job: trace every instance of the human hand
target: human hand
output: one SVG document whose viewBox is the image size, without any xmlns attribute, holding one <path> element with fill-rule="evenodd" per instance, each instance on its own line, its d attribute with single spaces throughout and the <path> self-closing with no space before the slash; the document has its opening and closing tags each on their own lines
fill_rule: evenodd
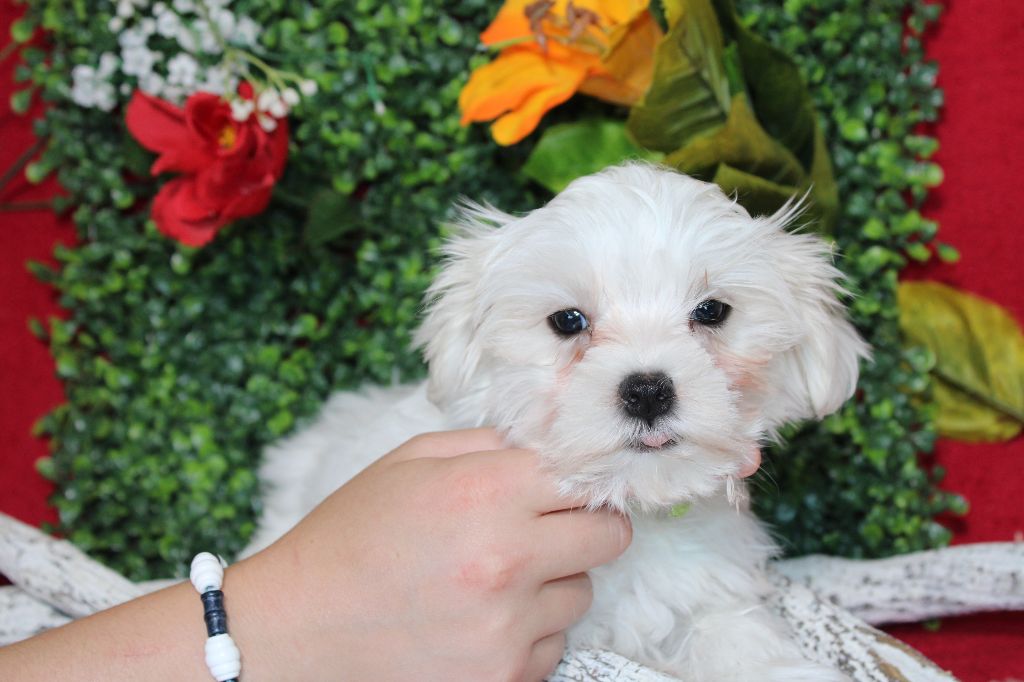
<svg viewBox="0 0 1024 682">
<path fill-rule="evenodd" d="M 631 540 L 630 522 L 617 512 L 580 510 L 585 500 L 564 500 L 531 451 L 505 449 L 494 430 L 479 429 L 418 436 L 391 452 L 334 493 L 277 543 L 229 570 L 225 589 L 229 595 L 232 633 L 245 654 L 247 679 L 257 679 L 259 671 L 286 671 L 294 679 L 455 680 L 540 680 L 553 669 L 564 651 L 564 631 L 584 614 L 593 596 L 587 570 L 616 558 Z M 269 615 L 277 622 L 273 629 L 260 622 Z M 232 582 L 245 592 L 236 596 Z"/>
</svg>

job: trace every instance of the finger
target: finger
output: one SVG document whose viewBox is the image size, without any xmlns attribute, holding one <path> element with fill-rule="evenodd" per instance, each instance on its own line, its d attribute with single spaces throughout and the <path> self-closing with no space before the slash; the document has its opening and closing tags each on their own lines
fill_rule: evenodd
<svg viewBox="0 0 1024 682">
<path fill-rule="evenodd" d="M 560 489 L 555 478 L 550 471 L 546 470 L 540 456 L 534 451 L 522 449 L 512 449 L 502 453 L 501 461 L 490 460 L 495 464 L 503 467 L 500 473 L 505 481 L 509 481 L 509 491 L 520 502 L 519 506 L 535 514 L 545 514 L 588 506 L 590 498 L 581 494 L 567 494 Z"/>
<path fill-rule="evenodd" d="M 522 679 L 526 682 L 539 682 L 545 679 L 555 668 L 563 656 L 565 649 L 565 634 L 560 632 L 545 637 L 534 644 Z"/>
<path fill-rule="evenodd" d="M 531 612 L 537 618 L 536 631 L 544 636 L 565 630 L 580 620 L 589 608 L 593 599 L 593 589 L 590 577 L 585 572 L 546 582 L 541 586 L 536 606 Z"/>
<path fill-rule="evenodd" d="M 604 508 L 592 511 L 575 509 L 548 514 L 538 518 L 534 535 L 537 539 L 534 548 L 539 559 L 534 564 L 535 576 L 545 581 L 581 573 L 614 560 L 624 552 L 632 540 L 632 526 L 628 519 L 620 513 Z"/>
<path fill-rule="evenodd" d="M 532 519 L 547 513 L 586 506 L 588 499 L 582 496 L 563 496 L 551 475 L 543 470 L 540 458 L 535 452 L 523 449 L 511 448 L 467 453 L 460 456 L 447 458 L 454 470 L 467 474 L 470 480 L 487 479 L 500 484 L 493 487 L 500 490 L 501 498 L 509 501 L 507 508 L 510 512 L 519 514 L 524 513 Z M 431 438 L 436 434 L 426 434 L 417 438 Z"/>
<path fill-rule="evenodd" d="M 386 455 L 381 461 L 395 462 L 421 458 L 448 458 L 474 452 L 498 450 L 507 447 L 500 435 L 494 428 L 481 428 L 423 433 L 414 437 Z"/>
</svg>

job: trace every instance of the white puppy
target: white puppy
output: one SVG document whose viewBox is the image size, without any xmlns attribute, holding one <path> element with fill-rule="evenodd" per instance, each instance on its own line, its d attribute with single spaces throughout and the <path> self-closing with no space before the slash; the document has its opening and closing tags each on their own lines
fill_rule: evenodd
<svg viewBox="0 0 1024 682">
<path fill-rule="evenodd" d="M 369 462 L 416 433 L 445 428 L 495 424 L 512 444 L 538 450 L 565 490 L 626 511 L 633 518 L 634 543 L 616 562 L 593 571 L 594 603 L 586 617 L 568 633 L 571 646 L 609 649 L 692 682 L 838 680 L 844 676 L 802 660 L 783 623 L 761 606 L 768 587 L 762 571 L 776 546 L 747 509 L 742 474 L 756 466 L 760 443 L 787 421 L 823 416 L 835 410 L 853 393 L 865 348 L 836 299 L 841 274 L 832 266 L 830 248 L 816 236 L 785 231 L 797 212 L 792 206 L 771 217 L 753 218 L 715 186 L 650 165 L 618 166 L 576 181 L 544 207 L 519 218 L 479 205 L 463 208 L 459 234 L 446 245 L 447 263 L 428 295 L 429 309 L 418 337 L 430 366 L 427 384 L 336 395 L 311 427 L 269 450 L 261 475 L 266 492 L 264 517 L 249 552 L 269 544 Z M 680 519 L 669 511 L 680 502 L 692 505 Z"/>
</svg>

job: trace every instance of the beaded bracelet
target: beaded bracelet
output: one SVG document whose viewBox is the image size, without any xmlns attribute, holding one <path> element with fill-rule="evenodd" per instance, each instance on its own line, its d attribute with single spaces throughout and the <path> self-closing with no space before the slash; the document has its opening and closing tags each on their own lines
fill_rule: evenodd
<svg viewBox="0 0 1024 682">
<path fill-rule="evenodd" d="M 196 555 L 192 561 L 190 571 L 190 580 L 199 593 L 204 609 L 204 616 L 208 637 L 205 646 L 205 661 L 214 679 L 220 682 L 237 682 L 241 667 L 240 651 L 227 631 L 226 613 L 223 606 L 223 593 L 220 588 L 222 584 L 225 564 L 216 556 L 207 552 Z"/>
</svg>

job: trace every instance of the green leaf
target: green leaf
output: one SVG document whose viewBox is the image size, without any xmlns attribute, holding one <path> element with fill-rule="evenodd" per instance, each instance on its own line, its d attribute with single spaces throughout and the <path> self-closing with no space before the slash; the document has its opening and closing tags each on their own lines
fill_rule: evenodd
<svg viewBox="0 0 1024 682">
<path fill-rule="evenodd" d="M 944 243 L 938 243 L 936 248 L 939 257 L 943 262 L 950 263 L 957 263 L 960 259 L 960 252 L 954 247 Z"/>
<path fill-rule="evenodd" d="M 923 244 L 919 242 L 912 242 L 906 246 L 905 251 L 911 258 L 919 262 L 927 262 L 931 257 L 931 251 Z"/>
<path fill-rule="evenodd" d="M 559 192 L 575 179 L 629 159 L 657 161 L 663 157 L 660 153 L 647 151 L 637 145 L 630 139 L 623 122 L 619 121 L 593 119 L 555 125 L 546 130 L 522 168 L 526 176 L 554 192 Z"/>
<path fill-rule="evenodd" d="M 666 157 L 665 163 L 682 171 L 719 184 L 727 194 L 736 194 L 740 203 L 754 215 L 767 215 L 775 212 L 788 201 L 809 191 L 813 197 L 818 185 L 812 185 L 813 178 L 808 175 L 794 155 L 763 129 L 756 118 L 745 95 L 739 93 L 733 99 L 726 125 L 715 133 L 694 139 L 682 149 Z M 822 231 L 827 230 L 838 211 L 838 197 L 825 197 L 821 201 L 811 200 L 807 214 L 817 219 L 812 222 L 812 226 Z"/>
<path fill-rule="evenodd" d="M 669 14 L 674 17 L 679 12 L 677 20 L 656 48 L 654 73 L 652 83 L 643 100 L 632 108 L 627 123 L 627 128 L 637 142 L 647 148 L 665 152 L 676 150 L 696 135 L 712 132 L 724 124 L 728 113 L 730 98 L 729 84 L 723 60 L 723 37 L 709 0 L 678 0 Z"/>
<path fill-rule="evenodd" d="M 1024 426 L 1024 335 L 1014 318 L 999 306 L 989 301 L 935 282 L 905 282 L 898 287 L 900 322 L 907 345 L 928 347 L 937 358 L 932 373 L 935 379 L 935 398 L 938 404 L 936 425 L 940 435 L 969 441 L 999 441 L 1015 437 Z"/>
<path fill-rule="evenodd" d="M 31 40 L 37 25 L 35 19 L 26 16 L 12 22 L 10 29 L 10 34 L 13 40 L 18 43 L 25 43 Z"/>
<path fill-rule="evenodd" d="M 35 88 L 30 87 L 25 89 L 17 91 L 11 94 L 10 99 L 10 106 L 12 111 L 17 114 L 26 114 L 31 105 L 32 98 Z"/>
<path fill-rule="evenodd" d="M 49 481 L 56 481 L 58 477 L 58 473 L 55 463 L 51 457 L 45 456 L 37 459 L 35 463 L 36 471 L 44 478 Z"/>
<path fill-rule="evenodd" d="M 813 158 L 809 173 L 810 191 L 811 198 L 817 214 L 821 217 L 821 232 L 830 232 L 837 222 L 840 214 L 840 204 L 838 188 L 824 135 L 819 125 L 815 124 Z"/>
<path fill-rule="evenodd" d="M 806 169 L 813 164 L 814 148 L 815 113 L 811 98 L 796 64 L 787 54 L 775 48 L 740 23 L 731 0 L 712 0 L 726 42 L 736 42 L 751 104 L 767 133 L 778 140 L 798 158 Z"/>
<path fill-rule="evenodd" d="M 805 180 L 805 174 L 799 162 L 788 150 L 767 134 L 758 122 L 745 95 L 739 94 L 733 98 L 726 124 L 713 134 L 695 138 L 682 148 L 666 157 L 665 162 L 681 171 L 707 179 L 713 176 L 718 165 L 724 163 L 747 174 L 758 176 L 774 184 L 792 186 L 791 197 Z"/>
<path fill-rule="evenodd" d="M 729 195 L 735 194 L 739 202 L 753 215 L 770 215 L 776 211 L 795 195 L 797 189 L 791 186 L 780 185 L 771 181 L 735 168 L 723 163 L 719 165 L 712 181 L 717 184 Z"/>
<path fill-rule="evenodd" d="M 808 174 L 809 181 L 805 189 L 809 188 L 814 211 L 820 219 L 819 231 L 829 232 L 837 221 L 839 212 L 838 188 L 835 179 L 826 141 L 818 123 L 813 101 L 797 65 L 790 56 L 772 46 L 740 23 L 731 0 L 712 0 L 726 41 L 736 41 L 750 102 L 765 131 L 794 154 Z"/>
<path fill-rule="evenodd" d="M 360 225 L 361 217 L 358 205 L 350 197 L 327 188 L 316 191 L 313 195 L 303 233 L 304 241 L 311 246 L 323 246 L 352 231 Z"/>
</svg>

